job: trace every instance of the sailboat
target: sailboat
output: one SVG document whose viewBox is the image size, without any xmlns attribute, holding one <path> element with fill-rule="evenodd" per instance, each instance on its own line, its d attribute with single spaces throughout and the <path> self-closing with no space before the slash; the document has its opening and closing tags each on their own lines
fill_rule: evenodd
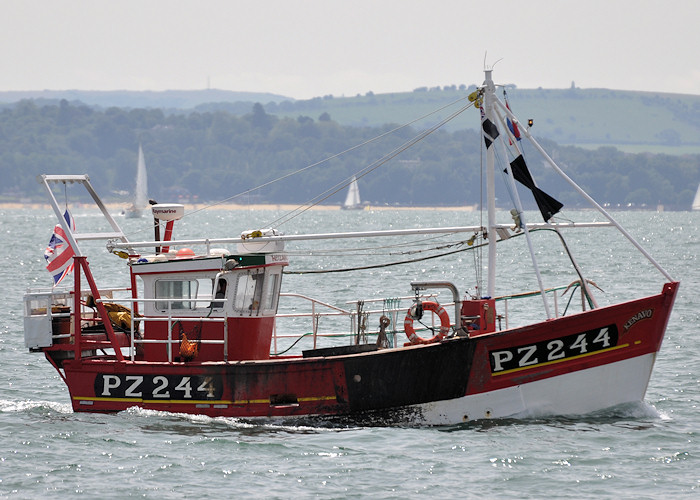
<svg viewBox="0 0 700 500">
<path fill-rule="evenodd" d="M 347 194 L 344 202 L 340 209 L 349 210 L 353 210 L 365 208 L 364 207 L 361 202 L 359 188 L 357 180 L 355 176 L 353 176 L 349 186 Z"/>
<path fill-rule="evenodd" d="M 144 211 L 148 205 L 148 194 L 147 175 L 145 161 L 142 147 L 139 143 L 137 170 L 134 194 L 132 205 L 125 210 L 125 216 L 128 218 L 137 218 L 142 217 Z"/>
<path fill-rule="evenodd" d="M 694 198 L 692 205 L 692 210 L 695 211 L 700 210 L 700 185 L 699 185 Z"/>
<path fill-rule="evenodd" d="M 315 421 L 357 425 L 453 425 L 480 419 L 576 416 L 643 401 L 663 340 L 679 284 L 619 223 L 558 166 L 499 96 L 490 70 L 486 70 L 484 84 L 462 100 L 460 112 L 476 108 L 483 131 L 485 214 L 475 225 L 438 227 L 420 226 L 331 233 L 279 232 L 279 227 L 245 230 L 238 236 L 173 239 L 173 224 L 184 216 L 182 204 L 152 205 L 154 219 L 168 223 L 162 240 L 131 241 L 107 210 L 86 175 L 43 175 L 39 179 L 74 255 L 74 286 L 27 290 L 23 300 L 25 347 L 43 354 L 67 385 L 74 412 L 117 413 L 131 407 L 265 422 L 271 420 L 299 423 Z M 599 306 L 593 288 L 563 234 L 581 229 L 598 232 L 597 247 L 607 249 L 614 228 L 658 271 L 658 292 L 644 295 L 631 287 L 626 298 Z M 564 205 L 537 185 L 525 162 L 522 141 L 528 142 L 543 161 L 600 214 L 600 221 L 578 220 L 589 212 L 578 211 L 554 217 Z M 66 222 L 56 195 L 69 185 L 86 189 L 112 230 L 80 234 Z M 385 265 L 399 247 L 401 255 L 391 264 L 408 266 L 395 275 L 408 296 L 385 299 L 383 305 L 362 295 L 350 303 L 336 297 L 341 292 L 371 294 L 366 273 L 354 280 L 351 273 Z M 81 241 L 105 239 L 108 258 L 125 258 L 125 273 L 111 273 L 109 280 L 123 278 L 123 283 L 97 285 Z M 327 253 L 318 252 L 318 239 L 330 250 L 363 251 L 366 257 L 357 268 L 327 269 Z M 522 261 L 518 278 L 496 282 L 496 266 L 504 258 Z M 528 221 L 518 192 L 535 197 L 543 222 Z M 496 179 L 508 185 L 512 206 L 500 213 L 496 208 Z M 438 260 L 426 269 L 425 241 L 451 237 L 456 244 L 435 243 Z M 285 273 L 311 282 L 303 287 L 280 292 Z M 474 260 L 474 289 L 459 290 L 456 281 L 471 278 L 463 263 Z M 294 263 L 304 246 L 317 267 L 309 271 Z M 614 265 L 594 280 L 624 281 L 623 271 Z M 554 244 L 534 245 L 532 234 L 553 235 Z M 309 318 L 311 326 L 298 328 L 283 321 Z M 341 291 L 336 289 L 335 271 L 347 271 Z M 305 316 L 295 300 L 308 301 L 310 311 Z M 388 284 L 393 273 L 370 273 Z M 330 331 L 319 320 L 338 317 Z M 311 289 L 328 295 L 313 298 L 301 292 Z M 562 290 L 571 294 L 565 309 L 561 306 Z M 545 287 L 545 281 L 559 280 L 559 287 Z M 469 252 L 475 259 L 466 259 L 455 252 Z M 409 270 L 415 279 L 403 281 Z M 220 230 L 231 231 L 228 220 Z"/>
</svg>

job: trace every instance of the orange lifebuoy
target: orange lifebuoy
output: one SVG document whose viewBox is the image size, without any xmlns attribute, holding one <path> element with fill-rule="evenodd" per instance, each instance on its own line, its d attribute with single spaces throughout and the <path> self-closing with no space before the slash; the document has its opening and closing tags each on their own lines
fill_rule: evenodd
<svg viewBox="0 0 700 500">
<path fill-rule="evenodd" d="M 436 335 L 429 339 L 425 339 L 417 335 L 413 326 L 414 319 L 411 315 L 411 309 L 410 307 L 404 320 L 404 330 L 411 344 L 427 344 L 437 342 L 443 339 L 450 332 L 450 319 L 448 314 L 444 308 L 436 302 L 427 301 L 422 303 L 423 310 L 431 311 L 439 316 L 441 324 L 439 332 Z"/>
</svg>

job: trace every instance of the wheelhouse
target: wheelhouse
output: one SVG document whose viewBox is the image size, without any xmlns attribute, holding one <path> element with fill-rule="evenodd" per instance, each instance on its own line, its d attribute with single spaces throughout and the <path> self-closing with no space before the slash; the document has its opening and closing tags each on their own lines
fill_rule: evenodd
<svg viewBox="0 0 700 500">
<path fill-rule="evenodd" d="M 212 256 L 166 259 L 161 255 L 154 258 L 140 258 L 130 266 L 137 294 L 134 298 L 143 322 L 143 348 L 138 357 L 147 361 L 167 361 L 182 360 L 182 341 L 198 343 L 197 361 L 220 361 L 269 358 L 270 346 L 279 299 L 282 271 L 287 262 L 285 253 Z"/>
</svg>

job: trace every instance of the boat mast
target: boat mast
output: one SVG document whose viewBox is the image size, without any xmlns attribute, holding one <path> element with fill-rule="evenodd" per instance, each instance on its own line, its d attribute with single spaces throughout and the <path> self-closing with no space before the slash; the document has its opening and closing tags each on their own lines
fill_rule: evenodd
<svg viewBox="0 0 700 500">
<path fill-rule="evenodd" d="M 496 224 L 495 185 L 495 147 L 486 147 L 486 163 L 487 169 L 486 173 L 487 223 L 488 251 L 487 296 L 491 297 L 495 297 L 496 258 L 496 245 L 497 241 L 495 228 Z M 495 85 L 492 79 L 492 69 L 485 69 L 484 94 L 484 101 L 483 103 L 485 116 L 495 124 L 494 113 Z"/>
<path fill-rule="evenodd" d="M 496 143 L 487 148 L 487 187 L 488 209 L 488 237 L 489 251 L 488 274 L 488 293 L 490 297 L 495 297 L 495 279 L 496 245 L 497 241 L 496 234 L 495 209 L 495 155 Z M 531 239 L 529 230 L 525 220 L 525 216 L 515 184 L 514 178 L 510 165 L 506 163 L 506 168 L 510 182 L 517 213 L 521 221 L 521 227 L 524 232 L 547 318 L 552 318 L 536 256 Z M 502 123 L 495 107 L 498 100 L 495 94 L 495 85 L 491 77 L 492 70 L 485 70 L 486 78 L 484 86 L 484 109 L 486 118 L 494 124 Z M 504 150 L 506 145 L 501 140 Z M 507 152 L 503 151 L 504 157 Z"/>
</svg>

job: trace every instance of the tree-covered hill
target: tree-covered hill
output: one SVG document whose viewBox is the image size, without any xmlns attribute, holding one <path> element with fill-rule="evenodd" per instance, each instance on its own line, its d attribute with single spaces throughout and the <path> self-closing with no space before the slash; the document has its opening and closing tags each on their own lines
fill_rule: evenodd
<svg viewBox="0 0 700 500">
<path fill-rule="evenodd" d="M 26 100 L 0 110 L 0 193 L 3 201 L 42 197 L 35 176 L 42 173 L 88 173 L 100 193 L 122 193 L 133 189 L 138 143 L 143 144 L 149 176 L 150 196 L 162 202 L 180 199 L 206 201 L 222 200 L 241 193 L 247 194 L 234 200 L 276 203 L 303 203 L 324 192 L 329 195 L 324 203 L 339 203 L 345 194 L 332 188 L 364 167 L 376 165 L 376 169 L 359 180 L 363 198 L 373 204 L 430 205 L 470 205 L 478 203 L 481 173 L 480 140 L 476 130 L 439 130 L 403 154 L 379 165 L 378 160 L 417 134 L 415 129 L 407 128 L 276 183 L 267 183 L 372 139 L 395 126 L 350 126 L 337 123 L 330 114 L 280 117 L 266 113 L 262 105 L 252 105 L 244 116 L 222 111 L 200 111 L 184 113 L 166 113 L 159 109 L 96 108 L 64 102 L 48 105 Z M 700 157 L 692 155 L 627 154 L 610 147 L 589 150 L 545 141 L 547 146 L 572 176 L 602 203 L 643 205 L 688 209 L 700 178 Z M 541 187 L 566 202 L 570 188 L 560 183 L 537 162 L 531 167 Z M 470 109 L 463 119 L 479 124 L 478 113 Z M 263 189 L 247 192 L 264 184 Z"/>
<path fill-rule="evenodd" d="M 507 86 L 512 108 L 523 119 L 533 118 L 537 135 L 564 144 L 592 148 L 600 146 L 614 146 L 628 152 L 664 152 L 670 154 L 700 153 L 700 126 L 696 117 L 700 109 L 700 96 L 692 95 L 577 88 L 573 82 L 569 89 L 521 89 L 512 85 Z M 0 102 L 10 103 L 32 98 L 37 105 L 56 104 L 63 98 L 75 106 L 81 102 L 103 110 L 110 107 L 160 109 L 166 114 L 199 113 L 223 111 L 239 116 L 249 113 L 253 104 L 260 101 L 267 112 L 280 118 L 306 116 L 316 119 L 327 114 L 338 124 L 362 127 L 376 127 L 388 123 L 406 123 L 465 97 L 475 86 L 449 85 L 444 87 L 420 88 L 410 92 L 383 94 L 368 93 L 351 97 L 324 96 L 308 100 L 295 100 L 271 94 L 222 91 L 213 89 L 194 91 L 78 91 L 0 92 Z M 476 129 L 476 122 L 468 116 L 449 123 L 446 130 Z M 424 128 L 446 117 L 453 107 L 431 115 L 414 126 Z"/>
</svg>

